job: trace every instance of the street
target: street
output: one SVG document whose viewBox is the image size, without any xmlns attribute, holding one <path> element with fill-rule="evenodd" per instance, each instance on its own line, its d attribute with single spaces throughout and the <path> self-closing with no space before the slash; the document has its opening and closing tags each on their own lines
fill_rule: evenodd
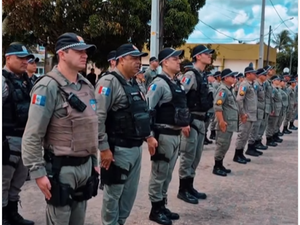
<svg viewBox="0 0 300 225">
<path fill-rule="evenodd" d="M 168 208 L 173 211 L 179 213 L 181 218 L 173 223 L 175 225 L 236 225 L 293 225 L 297 224 L 298 218 L 298 206 L 297 202 L 298 196 L 297 167 L 298 159 L 298 131 L 293 131 L 292 134 L 283 136 L 284 141 L 275 148 L 270 147 L 264 152 L 263 156 L 257 158 L 251 157 L 252 161 L 246 165 L 238 164 L 232 161 L 235 146 L 236 134 L 234 134 L 230 149 L 224 160 L 225 166 L 233 171 L 226 177 L 217 176 L 212 174 L 212 170 L 214 163 L 214 144 L 205 146 L 200 165 L 197 170 L 198 173 L 195 179 L 195 188 L 201 192 L 205 192 L 208 196 L 206 200 L 200 200 L 199 205 L 191 205 L 177 199 L 177 194 L 179 182 L 178 173 L 179 160 L 177 162 L 172 181 L 169 189 Z M 150 171 L 150 158 L 145 144 L 144 149 L 141 176 L 137 197 L 132 212 L 126 223 L 130 225 L 136 224 L 141 225 L 153 225 L 157 223 L 150 222 L 148 218 L 151 206 L 148 196 L 148 183 Z M 25 183 L 21 195 L 22 207 L 20 210 L 21 215 L 28 219 L 35 221 L 36 225 L 45 225 L 45 201 L 41 192 L 36 185 L 34 180 Z M 101 225 L 101 217 L 102 192 L 100 189 L 97 197 L 89 201 L 87 210 L 86 221 L 85 225 Z"/>
</svg>

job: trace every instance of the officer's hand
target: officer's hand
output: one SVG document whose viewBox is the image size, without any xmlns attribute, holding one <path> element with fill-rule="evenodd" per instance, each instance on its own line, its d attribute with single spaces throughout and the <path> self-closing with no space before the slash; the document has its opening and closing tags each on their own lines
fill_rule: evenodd
<svg viewBox="0 0 300 225">
<path fill-rule="evenodd" d="M 275 114 L 275 112 L 273 110 L 270 114 L 270 116 L 274 116 Z"/>
<path fill-rule="evenodd" d="M 51 196 L 50 189 L 51 191 L 51 184 L 47 176 L 43 176 L 43 177 L 38 178 L 37 177 L 36 182 L 38 186 L 45 196 L 46 199 L 49 200 L 50 200 Z"/>
<path fill-rule="evenodd" d="M 241 116 L 241 121 L 242 123 L 246 123 L 247 121 L 247 116 L 248 118 L 247 114 L 245 114 Z"/>
<path fill-rule="evenodd" d="M 158 144 L 157 140 L 153 137 L 149 137 L 148 139 L 147 137 L 148 150 L 151 156 L 153 156 L 155 153 L 156 149 L 158 145 Z"/>
<path fill-rule="evenodd" d="M 99 166 L 95 166 L 94 168 L 97 173 L 100 174 L 100 170 Z"/>
<path fill-rule="evenodd" d="M 189 137 L 190 131 L 190 126 L 185 126 L 187 127 L 182 128 L 182 132 L 185 137 Z"/>
<path fill-rule="evenodd" d="M 223 120 L 224 121 L 220 121 L 219 125 L 220 129 L 223 133 L 225 132 L 227 127 L 227 123 Z"/>
<path fill-rule="evenodd" d="M 111 149 L 108 149 L 100 152 L 101 163 L 101 167 L 106 168 L 104 169 L 108 170 L 112 161 L 114 162 L 113 155 L 111 151 L 109 150 Z"/>
</svg>

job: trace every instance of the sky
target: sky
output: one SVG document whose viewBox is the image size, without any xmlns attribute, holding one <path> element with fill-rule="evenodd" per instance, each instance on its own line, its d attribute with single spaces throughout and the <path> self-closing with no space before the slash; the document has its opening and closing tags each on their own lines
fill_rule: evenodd
<svg viewBox="0 0 300 225">
<path fill-rule="evenodd" d="M 199 22 L 196 26 L 193 32 L 188 38 L 187 43 L 238 43 L 238 41 L 242 41 L 246 43 L 259 43 L 261 18 L 262 0 L 206 0 L 205 6 L 199 10 Z M 270 38 L 273 40 L 275 35 L 286 29 L 290 31 L 292 37 L 293 35 L 298 32 L 298 0 L 266 0 L 264 32 L 265 36 L 265 43 L 269 42 L 268 41 L 269 26 L 271 25 L 273 31 Z M 275 46 L 274 45 L 271 41 L 271 46 Z M 277 10 L 278 14 L 276 13 L 275 9 Z M 272 5 L 273 2 L 274 8 Z"/>
</svg>

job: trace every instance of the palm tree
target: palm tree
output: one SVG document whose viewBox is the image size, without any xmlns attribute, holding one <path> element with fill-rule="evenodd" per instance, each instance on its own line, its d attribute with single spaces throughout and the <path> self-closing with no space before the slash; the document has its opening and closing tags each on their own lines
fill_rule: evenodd
<svg viewBox="0 0 300 225">
<path fill-rule="evenodd" d="M 280 52 L 286 50 L 286 48 L 290 47 L 293 41 L 290 36 L 290 34 L 288 30 L 284 30 L 278 34 L 276 34 L 274 39 L 272 41 L 275 45 L 275 49 L 276 47 L 279 51 Z"/>
</svg>

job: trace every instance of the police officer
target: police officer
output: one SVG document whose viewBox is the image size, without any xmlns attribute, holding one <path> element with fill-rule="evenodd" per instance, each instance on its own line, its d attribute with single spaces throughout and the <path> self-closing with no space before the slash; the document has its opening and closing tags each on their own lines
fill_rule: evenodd
<svg viewBox="0 0 300 225">
<path fill-rule="evenodd" d="M 269 117 L 272 112 L 274 102 L 273 101 L 272 95 L 273 91 L 272 83 L 270 79 L 273 75 L 274 73 L 274 69 L 272 66 L 269 65 L 264 67 L 264 68 L 267 72 L 267 79 L 264 83 L 265 91 L 266 104 L 265 109 L 265 114 L 264 119 L 262 122 L 262 124 L 259 129 L 258 138 L 260 140 L 262 140 L 262 137 L 265 132 L 266 132 L 268 124 L 269 124 Z M 276 141 L 275 143 L 271 137 L 268 142 L 267 140 L 267 146 L 276 147 L 277 145 Z"/>
<path fill-rule="evenodd" d="M 37 63 L 39 62 L 39 58 L 35 57 L 37 58 L 30 59 L 28 60 L 27 71 L 28 77 L 29 77 L 32 84 L 33 85 L 38 78 L 39 77 L 35 74 L 37 67 Z"/>
<path fill-rule="evenodd" d="M 248 143 L 249 144 L 253 145 L 254 144 L 256 149 L 266 150 L 268 147 L 263 145 L 260 140 L 258 134 L 261 125 L 265 115 L 265 104 L 266 106 L 264 83 L 266 80 L 266 74 L 267 72 L 262 68 L 257 70 L 256 74 L 258 78 L 254 81 L 254 85 L 258 88 L 256 89 L 257 99 L 257 121 L 255 121 L 250 132 Z"/>
<path fill-rule="evenodd" d="M 273 89 L 272 93 L 273 107 L 271 110 L 271 115 L 270 113 L 269 121 L 266 132 L 267 140 L 267 145 L 272 141 L 279 143 L 283 142 L 282 141 L 282 139 L 278 137 L 277 132 L 276 134 L 276 129 L 278 122 L 279 117 L 282 107 L 282 97 L 278 89 L 279 89 L 280 83 L 280 77 L 276 75 L 271 77 L 272 85 Z"/>
<path fill-rule="evenodd" d="M 109 64 L 109 67 L 107 71 L 101 72 L 99 76 L 98 75 L 98 79 L 99 81 L 100 77 L 106 74 L 107 74 L 115 69 L 116 65 L 116 50 L 113 50 L 112 52 L 111 50 L 107 56 L 107 60 Z"/>
<path fill-rule="evenodd" d="M 287 110 L 289 104 L 287 91 L 286 88 L 286 79 L 282 76 L 280 81 L 280 85 L 278 89 L 282 97 L 282 108 L 279 116 L 278 123 L 276 128 L 276 132 L 278 136 L 283 136 L 283 133 L 280 132 L 280 128 L 286 116 Z"/>
<path fill-rule="evenodd" d="M 116 51 L 116 66 L 115 70 L 101 77 L 96 86 L 95 92 L 97 104 L 97 109 L 99 129 L 99 149 L 101 152 L 101 181 L 104 185 L 103 200 L 101 215 L 103 225 L 115 225 L 124 224 L 130 213 L 137 193 L 141 167 L 142 148 L 142 144 L 145 137 L 149 137 L 149 143 L 157 144 L 154 138 L 150 137 L 150 115 L 145 97 L 134 79 L 134 75 L 140 70 L 141 64 L 141 58 L 149 54 L 141 52 L 132 44 L 123 44 Z"/>
<path fill-rule="evenodd" d="M 172 174 L 177 160 L 180 143 L 180 137 L 181 129 L 184 136 L 189 136 L 190 129 L 189 125 L 190 121 L 190 114 L 188 108 L 184 89 L 179 80 L 175 79 L 175 75 L 180 69 L 180 57 L 185 53 L 181 50 L 177 51 L 171 48 L 164 48 L 158 55 L 160 65 L 162 66 L 162 74 L 156 76 L 150 85 L 148 90 L 147 97 L 150 109 L 155 109 L 156 112 L 154 128 L 153 129 L 155 138 L 158 142 L 158 146 L 155 153 L 151 158 L 152 162 L 151 167 L 151 172 L 149 184 L 149 197 L 152 204 L 152 208 L 149 217 L 149 219 L 160 224 L 172 225 L 172 220 L 180 219 L 178 213 L 173 213 L 168 209 L 165 206 L 167 202 L 167 193 L 170 182 L 172 178 Z"/>
<path fill-rule="evenodd" d="M 158 73 L 157 69 L 159 65 L 158 59 L 154 56 L 149 59 L 149 66 L 145 72 L 144 77 L 145 75 L 145 84 L 147 88 L 148 88 L 150 84 L 154 78 L 157 74 Z"/>
<path fill-rule="evenodd" d="M 97 157 L 98 151 L 97 134 L 98 128 L 96 110 L 96 102 L 94 92 L 94 88 L 87 79 L 77 72 L 85 68 L 87 59 L 87 53 L 92 53 L 96 48 L 95 46 L 86 44 L 82 38 L 74 33 L 65 33 L 58 37 L 55 48 L 59 60 L 58 65 L 54 67 L 52 71 L 40 78 L 36 83 L 31 93 L 31 101 L 28 120 L 23 136 L 22 149 L 24 164 L 29 167 L 30 171 L 31 179 L 35 179 L 38 186 L 45 196 L 47 204 L 46 209 L 46 225 L 84 224 L 86 210 L 87 204 L 87 200 L 96 195 L 99 182 L 99 170 Z"/>
<path fill-rule="evenodd" d="M 180 182 L 179 191 L 177 197 L 188 203 L 194 204 L 198 204 L 198 199 L 206 199 L 206 194 L 198 192 L 193 185 L 197 167 L 200 161 L 203 149 L 205 134 L 205 119 L 207 111 L 213 106 L 213 94 L 209 90 L 207 79 L 203 74 L 205 67 L 211 63 L 213 50 L 209 49 L 203 45 L 197 45 L 192 52 L 192 56 L 194 63 L 194 68 L 187 71 L 181 80 L 182 85 L 184 86 L 187 98 L 187 103 L 192 115 L 191 130 L 189 136 L 182 135 L 181 142 L 182 141 L 179 174 Z"/>
<path fill-rule="evenodd" d="M 239 89 L 239 85 L 240 87 L 241 82 L 243 82 L 244 78 L 244 74 L 242 73 L 238 73 L 236 77 L 237 81 L 235 85 L 234 86 L 235 95 L 236 97 Z"/>
<path fill-rule="evenodd" d="M 145 82 L 144 72 L 146 71 L 140 70 L 135 76 L 136 81 L 140 89 L 143 93 L 145 96 L 147 91 L 146 87 Z"/>
<path fill-rule="evenodd" d="M 245 74 L 245 78 L 243 82 L 241 82 L 238 92 L 237 98 L 237 102 L 239 107 L 239 111 L 241 122 L 239 126 L 239 131 L 238 136 L 236 140 L 236 149 L 233 161 L 243 164 L 252 161 L 245 157 L 243 153 L 244 148 L 248 140 L 253 124 L 257 119 L 257 99 L 256 90 L 257 88 L 253 81 L 256 79 L 256 71 L 251 67 L 246 67 L 244 72 Z M 248 148 L 246 152 L 247 155 L 258 156 L 262 154 L 262 152 L 256 150 L 254 143 L 248 143 Z"/>
<path fill-rule="evenodd" d="M 221 176 L 227 176 L 227 173 L 231 173 L 231 169 L 226 169 L 223 164 L 223 160 L 230 146 L 231 141 L 233 132 L 237 132 L 238 128 L 238 117 L 239 111 L 235 96 L 233 92 L 232 84 L 234 84 L 235 80 L 235 76 L 238 72 L 233 72 L 229 69 L 224 69 L 221 74 L 222 79 L 222 83 L 218 89 L 214 101 L 214 105 L 215 115 L 218 122 L 215 156 L 215 163 L 212 173 Z"/>
<path fill-rule="evenodd" d="M 215 140 L 216 134 L 216 128 L 217 122 L 215 117 L 213 117 L 212 120 L 210 127 L 210 131 L 211 131 L 209 139 L 214 140 Z M 213 86 L 215 90 L 214 94 L 215 92 L 216 94 L 216 91 L 220 85 L 221 83 L 221 73 L 220 71 L 216 71 L 213 76 L 215 79 L 214 83 L 213 81 Z"/>
<path fill-rule="evenodd" d="M 294 89 L 295 91 L 295 102 L 294 111 L 293 120 L 290 122 L 289 129 L 294 130 L 298 130 L 298 127 L 294 126 L 294 121 L 298 114 L 298 75 L 295 76 L 296 84 L 296 85 Z"/>
<path fill-rule="evenodd" d="M 209 125 L 215 120 L 214 112 L 214 108 L 212 106 L 212 108 L 208 110 L 205 121 L 205 136 L 204 145 L 212 144 L 213 142 L 207 138 L 207 133 Z M 210 72 L 206 72 L 207 79 L 209 87 L 210 92 L 214 93 L 213 94 L 213 96 L 215 96 L 216 90 L 213 84 L 214 84 L 215 80 L 216 81 L 213 74 Z"/>
<path fill-rule="evenodd" d="M 289 134 L 293 132 L 289 130 L 288 129 L 289 122 L 293 120 L 294 112 L 295 103 L 296 99 L 295 89 L 296 85 L 296 80 L 293 78 L 291 78 L 290 82 L 289 80 L 290 85 L 287 89 L 287 93 L 289 101 L 289 105 L 288 105 L 286 117 L 284 123 L 284 128 L 283 133 L 285 134 Z"/>
<path fill-rule="evenodd" d="M 24 165 L 21 156 L 21 147 L 22 137 L 28 116 L 28 112 L 30 103 L 30 96 L 29 94 L 32 87 L 29 77 L 26 73 L 27 63 L 29 59 L 34 59 L 33 55 L 28 53 L 27 49 L 21 43 L 11 43 L 5 54 L 6 63 L 2 71 L 2 113 L 3 111 L 2 124 L 3 131 L 2 138 L 2 224 L 5 225 L 17 224 L 26 225 L 33 225 L 34 221 L 25 220 L 18 212 L 18 203 L 20 198 L 19 194 L 28 174 L 28 170 Z"/>
</svg>

